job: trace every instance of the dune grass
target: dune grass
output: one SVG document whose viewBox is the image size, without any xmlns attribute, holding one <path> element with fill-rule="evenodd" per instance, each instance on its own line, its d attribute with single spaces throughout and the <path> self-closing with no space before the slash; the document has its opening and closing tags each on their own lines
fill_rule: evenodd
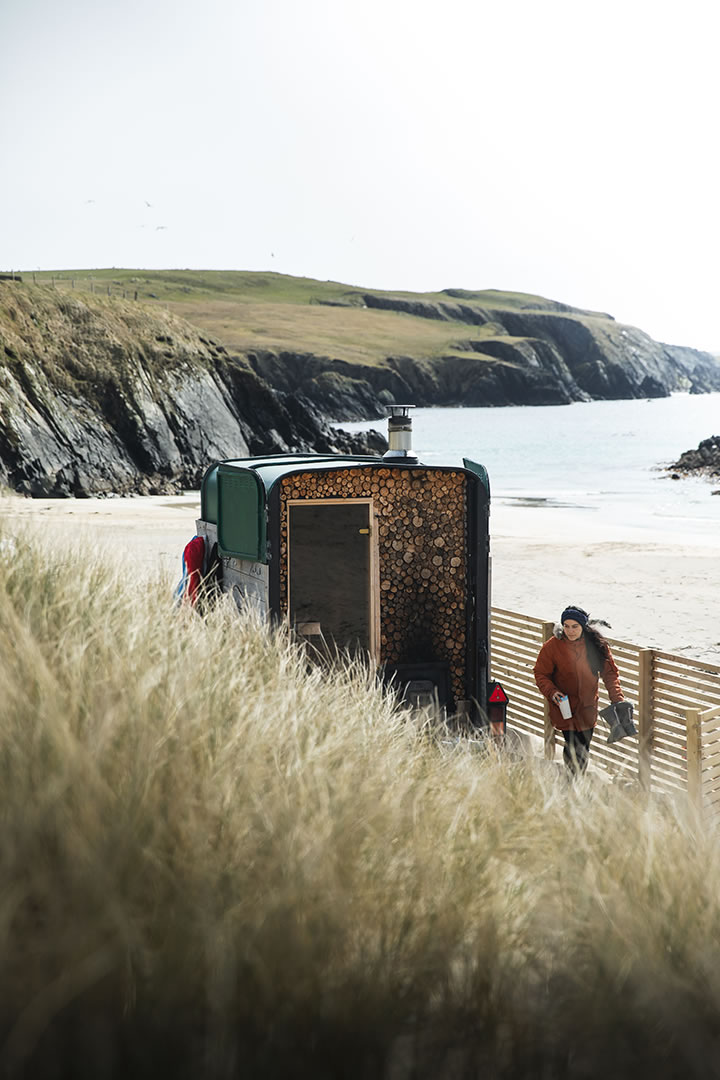
<svg viewBox="0 0 720 1080">
<path fill-rule="evenodd" d="M 640 799 L 590 776 L 570 786 L 561 770 L 541 761 L 513 759 L 450 736 L 426 717 L 409 718 L 359 664 L 330 672 L 311 666 L 287 636 L 222 602 L 205 615 L 171 606 L 168 582 L 135 583 L 127 568 L 86 550 L 54 552 L 35 534 L 0 539 L 0 762 L 3 795 L 0 843 L 0 1060 L 8 1075 L 98 1077 L 426 1077 L 711 1076 L 720 1059 L 720 855 L 715 834 L 680 803 Z"/>
</svg>

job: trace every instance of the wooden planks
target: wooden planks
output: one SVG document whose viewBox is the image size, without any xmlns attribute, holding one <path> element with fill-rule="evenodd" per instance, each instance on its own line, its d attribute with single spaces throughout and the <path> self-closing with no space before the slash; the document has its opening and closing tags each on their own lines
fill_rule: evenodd
<svg viewBox="0 0 720 1080">
<path fill-rule="evenodd" d="M 357 468 L 304 471 L 284 478 L 281 483 L 281 553 L 280 588 L 282 609 L 287 610 L 287 503 L 297 500 L 335 500 L 370 499 L 377 531 L 380 661 L 391 665 L 412 662 L 423 656 L 448 663 L 455 700 L 466 700 L 466 624 L 467 606 L 466 479 L 460 470 Z"/>
</svg>

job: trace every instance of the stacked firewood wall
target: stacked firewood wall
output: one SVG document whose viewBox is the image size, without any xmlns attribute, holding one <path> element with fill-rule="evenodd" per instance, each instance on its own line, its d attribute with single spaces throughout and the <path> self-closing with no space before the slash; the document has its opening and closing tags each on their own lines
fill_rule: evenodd
<svg viewBox="0 0 720 1080">
<path fill-rule="evenodd" d="M 378 532 L 380 600 L 381 663 L 398 664 L 434 660 L 449 663 L 453 693 L 457 700 L 465 700 L 466 600 L 466 482 L 462 472 L 380 467 L 300 473 L 283 479 L 281 493 L 281 559 L 280 580 L 282 609 L 287 612 L 287 499 L 372 498 Z"/>
</svg>

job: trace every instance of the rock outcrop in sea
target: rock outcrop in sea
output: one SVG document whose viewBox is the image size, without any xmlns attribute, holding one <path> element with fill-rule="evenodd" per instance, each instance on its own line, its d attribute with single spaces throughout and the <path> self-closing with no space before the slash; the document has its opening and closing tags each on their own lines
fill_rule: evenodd
<svg viewBox="0 0 720 1080">
<path fill-rule="evenodd" d="M 668 467 L 676 473 L 702 475 L 711 478 L 720 477 L 720 435 L 715 435 L 701 441 L 696 449 L 685 451 L 676 462 Z"/>
</svg>

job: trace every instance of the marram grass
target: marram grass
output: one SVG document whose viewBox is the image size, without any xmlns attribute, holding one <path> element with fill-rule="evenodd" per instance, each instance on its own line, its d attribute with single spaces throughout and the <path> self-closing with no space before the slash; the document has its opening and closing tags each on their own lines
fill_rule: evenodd
<svg viewBox="0 0 720 1080">
<path fill-rule="evenodd" d="M 392 1080 L 438 1077 L 712 1076 L 720 1064 L 720 853 L 715 833 L 679 803 L 640 799 L 591 776 L 571 786 L 558 766 L 480 750 L 398 710 L 359 664 L 330 672 L 311 666 L 287 636 L 221 602 L 205 616 L 172 607 L 168 582 L 132 582 L 128 570 L 86 550 L 53 553 L 33 533 L 0 541 L 0 776 L 3 796 L 0 847 L 0 1059 L 6 1075 L 28 1077 L 356 1077 Z"/>
</svg>

